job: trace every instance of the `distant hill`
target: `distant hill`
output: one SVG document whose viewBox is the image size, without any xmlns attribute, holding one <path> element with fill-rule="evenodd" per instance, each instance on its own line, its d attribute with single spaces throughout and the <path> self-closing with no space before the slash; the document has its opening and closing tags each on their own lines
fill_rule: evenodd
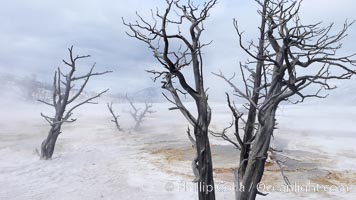
<svg viewBox="0 0 356 200">
<path fill-rule="evenodd" d="M 134 96 L 137 101 L 141 101 L 142 102 L 146 101 L 153 102 L 157 102 L 164 101 L 164 99 L 162 93 L 162 89 L 160 88 L 152 87 L 148 87 L 132 93 L 131 96 Z"/>
<path fill-rule="evenodd" d="M 162 88 L 148 87 L 137 91 L 135 91 L 128 93 L 119 93 L 112 95 L 114 101 L 121 102 L 127 102 L 127 100 L 126 96 L 127 96 L 131 99 L 136 102 L 148 102 L 152 103 L 157 102 L 164 102 L 165 100 L 162 94 Z"/>
</svg>

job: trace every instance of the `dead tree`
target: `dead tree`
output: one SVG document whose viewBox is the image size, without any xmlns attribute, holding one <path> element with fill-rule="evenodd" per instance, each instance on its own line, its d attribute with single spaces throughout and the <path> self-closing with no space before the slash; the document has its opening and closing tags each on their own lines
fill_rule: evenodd
<svg viewBox="0 0 356 200">
<path fill-rule="evenodd" d="M 240 88 L 234 84 L 232 78 L 228 78 L 221 73 L 215 74 L 225 80 L 233 89 L 236 96 L 248 102 L 246 108 L 249 110 L 243 133 L 240 133 L 240 128 L 234 128 L 238 143 L 231 139 L 241 149 L 240 158 L 240 165 L 236 173 L 236 177 L 239 190 L 237 190 L 236 199 L 241 200 L 248 200 L 255 199 L 257 194 L 261 194 L 257 189 L 257 185 L 262 180 L 267 153 L 270 148 L 270 143 L 276 124 L 275 115 L 279 104 L 283 101 L 290 101 L 291 96 L 297 97 L 301 99 L 291 103 L 301 103 L 307 98 L 324 98 L 328 95 L 323 95 L 323 90 L 336 89 L 335 85 L 330 84 L 330 80 L 339 80 L 350 79 L 356 72 L 355 68 L 356 64 L 355 54 L 340 56 L 337 51 L 341 48 L 341 41 L 347 36 L 346 31 L 353 24 L 346 21 L 342 29 L 334 34 L 332 29 L 333 23 L 323 28 L 321 22 L 304 26 L 299 17 L 300 2 L 296 1 L 276 0 L 264 0 L 264 2 L 257 1 L 262 8 L 259 12 L 261 16 L 260 39 L 258 44 L 251 42 L 245 45 L 242 38 L 243 34 L 234 20 L 234 24 L 239 38 L 240 47 L 253 59 L 245 64 L 239 64 L 244 87 Z M 232 107 L 228 97 L 228 103 L 235 117 L 235 123 L 240 119 L 240 115 L 235 115 L 236 109 Z M 313 93 L 307 93 L 304 89 L 311 86 L 319 88 Z M 251 65 L 257 66 L 253 69 Z"/>
<path fill-rule="evenodd" d="M 145 117 L 147 117 L 147 114 L 151 114 L 155 112 L 152 108 L 153 105 L 149 103 L 145 103 L 145 107 L 142 109 L 143 108 L 138 108 L 133 102 L 133 100 L 126 95 L 126 99 L 127 99 L 132 109 L 130 110 L 130 114 L 133 119 L 134 119 L 135 123 L 133 130 L 135 131 L 139 130 L 140 127 L 142 122 L 143 122 Z"/>
<path fill-rule="evenodd" d="M 129 36 L 137 39 L 147 44 L 157 61 L 163 66 L 163 70 L 149 70 L 155 76 L 154 80 L 162 78 L 162 88 L 169 92 L 172 99 L 165 95 L 166 99 L 175 106 L 170 110 L 179 110 L 194 129 L 194 141 L 197 154 L 193 168 L 198 184 L 198 191 L 199 199 L 215 199 L 214 183 L 213 178 L 213 169 L 208 131 L 211 118 L 211 110 L 208 104 L 208 98 L 206 90 L 204 86 L 202 49 L 210 43 L 201 43 L 201 36 L 205 29 L 203 23 L 209 16 L 209 12 L 216 3 L 216 0 L 210 0 L 199 6 L 195 5 L 192 1 L 188 1 L 188 4 L 184 5 L 178 0 L 166 0 L 168 6 L 162 14 L 158 11 L 152 11 L 152 21 L 145 20 L 138 14 L 138 21 L 135 23 L 123 23 L 129 27 L 131 32 Z M 187 109 L 181 99 L 182 95 L 186 95 L 192 98 L 196 104 L 196 116 Z M 186 76 L 181 69 L 191 67 L 193 78 L 193 83 L 188 83 Z M 177 16 L 173 20 L 172 16 Z"/>
<path fill-rule="evenodd" d="M 124 131 L 123 130 L 119 124 L 118 120 L 119 116 L 120 115 L 116 115 L 113 109 L 113 103 L 111 102 L 112 103 L 107 103 L 107 106 L 109 111 L 113 118 L 111 121 L 114 123 L 115 123 L 116 128 L 120 131 Z"/>
<path fill-rule="evenodd" d="M 45 104 L 54 108 L 54 115 L 55 116 L 51 117 L 42 113 L 41 115 L 49 124 L 51 128 L 50 129 L 47 138 L 42 142 L 41 149 L 41 159 L 51 159 L 54 151 L 56 142 L 58 137 L 61 132 L 62 125 L 65 123 L 71 123 L 77 120 L 72 117 L 73 111 L 80 106 L 87 104 L 96 104 L 92 101 L 99 97 L 103 94 L 108 91 L 108 89 L 103 91 L 96 95 L 91 97 L 84 100 L 79 100 L 82 93 L 84 89 L 89 81 L 91 77 L 105 74 L 112 71 L 99 72 L 93 72 L 95 65 L 94 63 L 91 68 L 87 74 L 79 76 L 74 75 L 77 68 L 77 62 L 82 59 L 90 57 L 89 55 L 83 56 L 73 56 L 73 46 L 67 50 L 69 50 L 69 61 L 63 60 L 64 65 L 68 67 L 68 70 L 62 69 L 59 66 L 54 74 L 53 85 L 52 102 L 40 100 L 39 101 Z M 75 85 L 78 81 L 82 81 L 82 85 L 77 89 L 75 89 Z"/>
</svg>

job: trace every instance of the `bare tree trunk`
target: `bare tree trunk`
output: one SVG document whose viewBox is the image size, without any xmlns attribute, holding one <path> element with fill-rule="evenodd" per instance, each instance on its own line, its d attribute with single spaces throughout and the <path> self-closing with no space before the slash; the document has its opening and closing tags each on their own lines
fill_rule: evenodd
<svg viewBox="0 0 356 200">
<path fill-rule="evenodd" d="M 61 105 L 58 105 L 57 107 L 60 113 L 57 112 L 56 116 L 53 120 L 53 122 L 49 131 L 47 138 L 42 142 L 41 147 L 41 153 L 40 158 L 46 160 L 51 159 L 54 152 L 56 142 L 61 130 L 62 123 L 59 123 L 63 117 L 63 114 L 64 110 Z"/>
<path fill-rule="evenodd" d="M 60 126 L 59 128 L 58 125 L 51 128 L 47 137 L 42 143 L 41 148 L 41 159 L 46 159 L 44 160 L 51 159 L 54 152 L 56 142 L 58 137 L 60 133 Z"/>
<path fill-rule="evenodd" d="M 197 153 L 201 155 L 198 158 L 198 163 L 202 165 L 198 165 L 198 169 L 200 176 L 201 174 L 201 179 L 198 183 L 199 195 L 199 199 L 205 199 L 214 200 L 215 198 L 215 191 L 213 177 L 213 168 L 211 155 L 211 151 L 210 147 L 209 140 L 206 139 L 206 137 L 202 137 L 204 138 L 199 139 L 197 143 Z"/>
<path fill-rule="evenodd" d="M 260 96 L 259 88 L 261 87 L 262 75 L 262 70 L 264 63 L 263 57 L 265 49 L 265 40 L 266 18 L 261 16 L 261 24 L 259 29 L 260 31 L 258 50 L 258 54 L 257 56 L 260 60 L 257 61 L 256 69 L 254 79 L 254 83 L 251 100 L 253 103 L 249 103 L 249 109 L 246 124 L 245 132 L 243 140 L 243 146 L 241 147 L 240 158 L 241 167 L 240 168 L 240 178 L 243 178 L 248 162 L 242 162 L 249 158 L 250 149 L 255 129 L 255 125 L 257 112 L 257 107 L 254 105 L 258 105 L 259 100 Z M 265 16 L 267 11 L 267 5 L 270 0 L 264 0 L 264 2 L 261 13 L 262 16 Z M 237 25 L 235 22 L 235 26 Z"/>
<path fill-rule="evenodd" d="M 199 193 L 198 195 L 200 200 L 215 200 L 215 190 L 213 176 L 213 166 L 211 152 L 210 144 L 208 136 L 208 129 L 210 122 L 210 118 L 209 114 L 207 101 L 205 95 L 203 97 L 203 101 L 198 108 L 199 108 L 199 115 L 197 121 L 199 125 L 194 127 L 194 132 L 196 140 L 196 146 L 198 162 L 197 166 L 200 178 L 198 182 L 198 189 Z"/>
<path fill-rule="evenodd" d="M 243 190 L 239 191 L 238 196 L 235 198 L 238 200 L 254 200 L 259 192 L 258 189 L 258 185 L 261 181 L 263 175 L 268 149 L 269 151 L 271 137 L 274 129 L 275 120 L 275 110 L 269 110 L 258 130 L 255 137 L 254 144 L 251 149 L 244 175 L 241 183 L 243 187 Z"/>
</svg>

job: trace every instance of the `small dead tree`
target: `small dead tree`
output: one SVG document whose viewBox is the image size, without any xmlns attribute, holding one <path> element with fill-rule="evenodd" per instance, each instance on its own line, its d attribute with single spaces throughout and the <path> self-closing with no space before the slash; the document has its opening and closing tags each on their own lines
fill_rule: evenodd
<svg viewBox="0 0 356 200">
<path fill-rule="evenodd" d="M 208 98 L 206 90 L 204 86 L 202 49 L 211 43 L 201 43 L 201 36 L 205 29 L 204 22 L 209 16 L 209 12 L 216 3 L 216 0 L 209 0 L 199 7 L 191 1 L 184 5 L 178 0 L 166 0 L 167 6 L 164 12 L 152 11 L 152 21 L 145 20 L 137 12 L 138 20 L 136 23 L 123 23 L 128 26 L 131 32 L 129 36 L 137 39 L 147 44 L 152 51 L 155 58 L 163 67 L 164 70 L 153 70 L 147 71 L 155 75 L 155 80 L 162 78 L 162 88 L 170 93 L 172 100 L 164 93 L 165 98 L 175 106 L 169 110 L 179 110 L 194 129 L 194 138 L 189 137 L 193 142 L 197 153 L 193 166 L 193 171 L 196 177 L 195 179 L 198 184 L 198 195 L 200 200 L 211 200 L 215 199 L 214 183 L 213 178 L 213 168 L 210 145 L 208 134 L 208 129 L 211 119 L 211 110 L 208 104 Z M 195 101 L 197 114 L 194 116 L 191 111 L 187 109 L 181 98 L 182 95 L 187 95 Z M 188 82 L 182 70 L 187 67 L 191 67 L 193 74 L 193 84 Z M 172 20 L 173 16 L 177 17 Z"/>
<path fill-rule="evenodd" d="M 134 120 L 135 122 L 135 126 L 134 124 L 133 130 L 136 131 L 140 129 L 141 124 L 144 120 L 144 118 L 146 118 L 148 114 L 151 114 L 155 112 L 152 108 L 153 105 L 148 103 L 145 103 L 145 107 L 142 109 L 143 108 L 138 108 L 133 102 L 133 100 L 126 95 L 126 98 L 130 105 L 132 109 L 129 111 L 131 116 Z"/>
<path fill-rule="evenodd" d="M 77 62 L 82 59 L 90 57 L 90 55 L 80 56 L 73 56 L 73 46 L 68 49 L 69 51 L 69 61 L 63 60 L 64 65 L 70 68 L 69 70 L 65 70 L 58 67 L 57 71 L 54 74 L 53 85 L 52 102 L 40 100 L 39 101 L 49 106 L 53 107 L 55 112 L 53 117 L 41 113 L 41 115 L 49 124 L 51 128 L 50 129 L 47 138 L 42 142 L 41 149 L 41 159 L 51 159 L 54 151 L 56 142 L 58 137 L 61 132 L 62 125 L 65 123 L 72 123 L 77 119 L 71 118 L 74 110 L 80 106 L 87 104 L 96 104 L 92 101 L 99 97 L 103 94 L 108 91 L 108 89 L 103 91 L 96 95 L 91 97 L 84 100 L 78 100 L 91 77 L 105 74 L 112 71 L 107 71 L 98 73 L 93 71 L 96 64 L 93 64 L 91 68 L 87 74 L 79 76 L 75 76 L 75 72 L 77 69 Z M 82 80 L 82 85 L 78 89 L 74 89 L 75 87 L 75 83 Z"/>
<path fill-rule="evenodd" d="M 241 200 L 254 200 L 257 194 L 262 194 L 257 189 L 257 185 L 261 181 L 268 152 L 271 148 L 270 143 L 276 124 L 276 112 L 279 104 L 283 101 L 289 101 L 292 96 L 301 98 L 293 103 L 301 103 L 307 98 L 324 98 L 328 95 L 322 95 L 322 90 L 336 89 L 335 85 L 330 85 L 330 80 L 341 80 L 350 79 L 356 72 L 355 68 L 356 64 L 355 53 L 344 56 L 339 56 L 338 51 L 341 47 L 341 41 L 347 36 L 346 32 L 352 23 L 346 22 L 340 31 L 332 33 L 333 24 L 322 28 L 320 23 L 306 25 L 302 23 L 298 15 L 301 1 L 269 0 L 264 0 L 263 2 L 257 1 L 262 8 L 259 12 L 261 16 L 260 39 L 258 44 L 251 42 L 247 45 L 243 44 L 242 34 L 236 22 L 234 23 L 239 39 L 240 47 L 253 59 L 245 64 L 240 64 L 240 69 L 244 85 L 242 89 L 234 84 L 232 78 L 228 78 L 221 73 L 215 74 L 223 79 L 233 88 L 235 95 L 247 101 L 248 114 L 243 133 L 235 126 L 236 142 L 229 138 L 241 151 L 240 156 L 240 165 L 236 173 L 238 188 L 244 188 L 244 190 L 237 190 L 236 199 Z M 237 109 L 233 107 L 228 96 L 229 106 L 234 116 L 235 125 L 241 117 L 237 114 Z M 314 93 L 308 93 L 305 89 L 310 86 L 319 87 Z M 226 136 L 224 132 L 217 135 L 221 137 Z M 290 182 L 284 177 L 287 186 Z M 250 68 L 253 64 L 257 68 Z M 281 162 L 277 161 L 278 166 Z"/>
<path fill-rule="evenodd" d="M 112 103 L 107 103 L 107 107 L 109 111 L 113 118 L 111 121 L 114 123 L 115 123 L 116 128 L 120 131 L 124 131 L 123 130 L 119 124 L 118 120 L 119 116 L 120 115 L 116 115 L 113 109 L 113 103 L 111 102 Z"/>
</svg>

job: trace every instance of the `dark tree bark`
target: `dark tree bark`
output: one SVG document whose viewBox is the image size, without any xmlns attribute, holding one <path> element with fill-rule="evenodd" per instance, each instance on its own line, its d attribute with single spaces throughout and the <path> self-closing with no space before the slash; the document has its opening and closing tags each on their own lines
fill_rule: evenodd
<svg viewBox="0 0 356 200">
<path fill-rule="evenodd" d="M 172 100 L 165 94 L 166 99 L 175 105 L 171 110 L 179 110 L 194 129 L 194 135 L 195 139 L 190 136 L 190 138 L 196 148 L 196 157 L 193 161 L 193 171 L 195 175 L 195 180 L 198 184 L 198 195 L 200 200 L 214 200 L 215 196 L 213 174 L 213 167 L 208 133 L 208 129 L 211 118 L 211 110 L 208 104 L 208 97 L 204 85 L 202 48 L 211 43 L 201 43 L 201 35 L 204 30 L 204 21 L 208 18 L 210 9 L 216 4 L 216 0 L 211 0 L 198 7 L 190 0 L 187 5 L 182 5 L 179 0 L 167 0 L 167 7 L 164 13 L 152 12 L 153 21 L 149 22 L 144 19 L 138 14 L 139 21 L 134 24 L 123 22 L 131 29 L 131 34 L 128 35 L 146 43 L 153 52 L 154 56 L 159 63 L 163 66 L 164 70 L 148 70 L 155 75 L 154 81 L 162 77 L 162 88 L 170 93 Z M 195 117 L 185 106 L 181 99 L 182 94 L 190 97 L 195 101 L 197 113 Z M 188 83 L 182 71 L 183 68 L 191 68 L 194 79 L 194 84 Z M 174 34 L 169 33 L 173 25 L 177 28 Z M 176 20 L 168 18 L 169 14 L 176 15 Z M 184 31 L 180 29 L 188 26 L 188 30 Z M 170 29 L 166 28 L 169 24 Z"/>
<path fill-rule="evenodd" d="M 250 103 L 249 106 L 247 120 L 245 126 L 246 126 L 244 131 L 243 144 L 241 148 L 240 159 L 241 166 L 240 177 L 241 179 L 244 175 L 245 171 L 249 161 L 243 162 L 243 161 L 248 159 L 251 145 L 250 141 L 252 141 L 254 136 L 256 119 L 257 111 L 257 107 L 253 105 L 258 105 L 260 96 L 260 92 L 256 89 L 261 86 L 262 76 L 262 70 L 264 63 L 263 57 L 265 48 L 265 38 L 266 20 L 262 17 L 261 20 L 259 41 L 257 58 L 259 58 L 257 61 L 256 68 L 255 72 L 256 74 L 253 79 L 253 87 L 251 100 L 253 104 Z M 266 16 L 268 2 L 269 1 L 265 0 L 263 6 L 261 13 L 262 16 Z"/>
<path fill-rule="evenodd" d="M 41 159 L 49 159 L 52 157 L 55 147 L 56 142 L 58 137 L 60 133 L 60 131 L 59 131 L 61 127 L 57 125 L 56 127 L 51 127 L 51 128 L 47 137 L 42 143 L 41 148 Z"/>
<path fill-rule="evenodd" d="M 73 110 L 87 103 L 91 104 L 95 104 L 95 102 L 91 101 L 99 97 L 103 94 L 109 90 L 106 90 L 94 96 L 84 100 L 76 102 L 77 99 L 82 93 L 89 80 L 92 76 L 96 76 L 106 74 L 112 71 L 108 71 L 97 73 L 92 72 L 96 64 L 93 65 L 88 73 L 82 76 L 75 76 L 75 72 L 77 68 L 77 61 L 84 58 L 90 57 L 89 55 L 85 56 L 73 56 L 73 46 L 67 50 L 69 50 L 69 54 L 70 60 L 68 61 L 63 60 L 64 64 L 69 67 L 69 71 L 65 74 L 61 68 L 58 68 L 54 75 L 53 86 L 52 103 L 46 101 L 40 100 L 39 101 L 49 106 L 53 107 L 55 111 L 54 117 L 50 117 L 42 113 L 41 112 L 41 116 L 48 122 L 51 127 L 48 134 L 47 138 L 42 142 L 41 149 L 41 159 L 51 159 L 54 152 L 56 142 L 58 137 L 61 132 L 61 128 L 64 123 L 71 123 L 77 120 L 71 117 Z M 74 89 L 74 82 L 83 80 L 82 86 L 75 90 Z"/>
</svg>

